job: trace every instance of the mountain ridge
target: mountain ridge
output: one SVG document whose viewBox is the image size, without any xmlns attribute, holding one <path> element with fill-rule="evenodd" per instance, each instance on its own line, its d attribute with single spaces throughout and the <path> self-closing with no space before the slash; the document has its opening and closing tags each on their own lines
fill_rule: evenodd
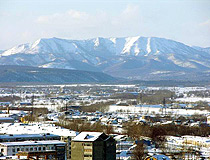
<svg viewBox="0 0 210 160">
<path fill-rule="evenodd" d="M 99 83 L 114 82 L 119 80 L 115 78 L 106 74 L 99 72 L 82 71 L 74 70 L 61 69 L 47 68 L 42 68 L 27 66 L 6 65 L 0 65 L 0 82 L 31 82 L 48 83 L 46 82 L 53 83 Z"/>
<path fill-rule="evenodd" d="M 156 37 L 146 37 L 136 36 L 136 37 L 114 38 L 116 37 L 108 38 L 104 38 L 100 37 L 86 40 L 71 40 L 58 38 L 40 39 L 30 44 L 25 44 L 16 46 L 0 54 L 0 64 L 7 65 L 24 65 L 48 68 L 56 68 L 73 69 L 103 72 L 114 76 L 132 79 L 140 79 L 145 80 L 153 78 L 162 79 L 182 79 L 182 77 L 176 75 L 181 75 L 185 78 L 202 78 L 201 75 L 208 78 L 210 69 L 210 53 L 207 49 L 196 47 L 191 47 L 180 42 L 168 39 Z"/>
</svg>

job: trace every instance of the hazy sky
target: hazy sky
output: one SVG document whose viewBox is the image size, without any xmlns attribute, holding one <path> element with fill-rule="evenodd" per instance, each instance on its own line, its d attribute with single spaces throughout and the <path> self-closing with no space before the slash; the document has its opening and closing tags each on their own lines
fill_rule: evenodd
<svg viewBox="0 0 210 160">
<path fill-rule="evenodd" d="M 195 45 L 203 47 L 210 47 L 210 0 L 126 0 L 46 0 L 0 0 L 0 49 L 7 49 L 19 44 L 31 42 L 41 38 L 55 37 L 73 39 L 84 39 L 98 37 L 114 37 L 137 36 L 151 36 L 167 38 L 179 41 L 189 45 Z"/>
</svg>

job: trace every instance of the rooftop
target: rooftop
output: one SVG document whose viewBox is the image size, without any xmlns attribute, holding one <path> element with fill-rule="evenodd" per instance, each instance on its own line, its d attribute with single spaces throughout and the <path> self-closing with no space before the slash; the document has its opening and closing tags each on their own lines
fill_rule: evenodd
<svg viewBox="0 0 210 160">
<path fill-rule="evenodd" d="M 53 124 L 35 123 L 26 124 L 20 123 L 8 124 L 2 123 L 4 124 L 0 124 L 0 134 L 11 134 L 15 133 L 22 134 L 48 134 L 48 133 L 56 135 L 63 136 L 75 137 L 77 134 L 77 132 L 57 126 L 56 126 Z"/>
<path fill-rule="evenodd" d="M 50 145 L 48 144 L 55 145 L 64 145 L 67 143 L 56 140 L 51 140 L 49 141 L 29 141 L 15 142 L 10 142 L 0 143 L 0 145 L 5 146 L 21 146 L 36 145 Z"/>
<path fill-rule="evenodd" d="M 44 137 L 60 137 L 57 135 L 52 134 L 46 133 L 48 134 L 11 134 L 7 135 L 9 134 L 5 135 L 0 135 L 0 139 L 5 139 L 20 138 L 25 138 L 30 137 L 28 138 L 37 137 L 41 137 L 39 138 Z"/>
<path fill-rule="evenodd" d="M 94 141 L 98 138 L 104 133 L 102 132 L 82 132 L 74 138 L 73 141 Z"/>
</svg>

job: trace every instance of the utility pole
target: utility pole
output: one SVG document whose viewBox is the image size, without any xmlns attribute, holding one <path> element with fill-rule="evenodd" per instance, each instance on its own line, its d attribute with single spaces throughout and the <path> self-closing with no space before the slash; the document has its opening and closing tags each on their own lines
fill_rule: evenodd
<svg viewBox="0 0 210 160">
<path fill-rule="evenodd" d="M 65 100 L 66 104 L 66 112 L 68 109 L 67 104 L 67 100 Z"/>
<path fill-rule="evenodd" d="M 143 98 L 142 93 L 140 93 L 139 96 L 139 103 L 141 112 L 142 114 L 142 96 Z"/>
<path fill-rule="evenodd" d="M 31 98 L 32 109 L 31 118 L 32 119 L 34 112 L 33 103 L 34 105 L 34 92 Z"/>
<path fill-rule="evenodd" d="M 164 96 L 163 100 L 162 105 L 163 103 L 163 107 L 165 110 L 165 117 L 166 115 L 166 100 Z"/>
</svg>

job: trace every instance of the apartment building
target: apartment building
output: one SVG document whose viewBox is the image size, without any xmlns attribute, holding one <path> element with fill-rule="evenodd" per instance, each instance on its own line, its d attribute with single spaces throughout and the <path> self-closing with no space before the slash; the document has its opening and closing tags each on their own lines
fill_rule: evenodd
<svg viewBox="0 0 210 160">
<path fill-rule="evenodd" d="M 72 160 L 116 160 L 116 141 L 111 137 L 107 135 L 102 132 L 82 132 L 74 138 L 71 143 L 71 156 Z"/>
</svg>

